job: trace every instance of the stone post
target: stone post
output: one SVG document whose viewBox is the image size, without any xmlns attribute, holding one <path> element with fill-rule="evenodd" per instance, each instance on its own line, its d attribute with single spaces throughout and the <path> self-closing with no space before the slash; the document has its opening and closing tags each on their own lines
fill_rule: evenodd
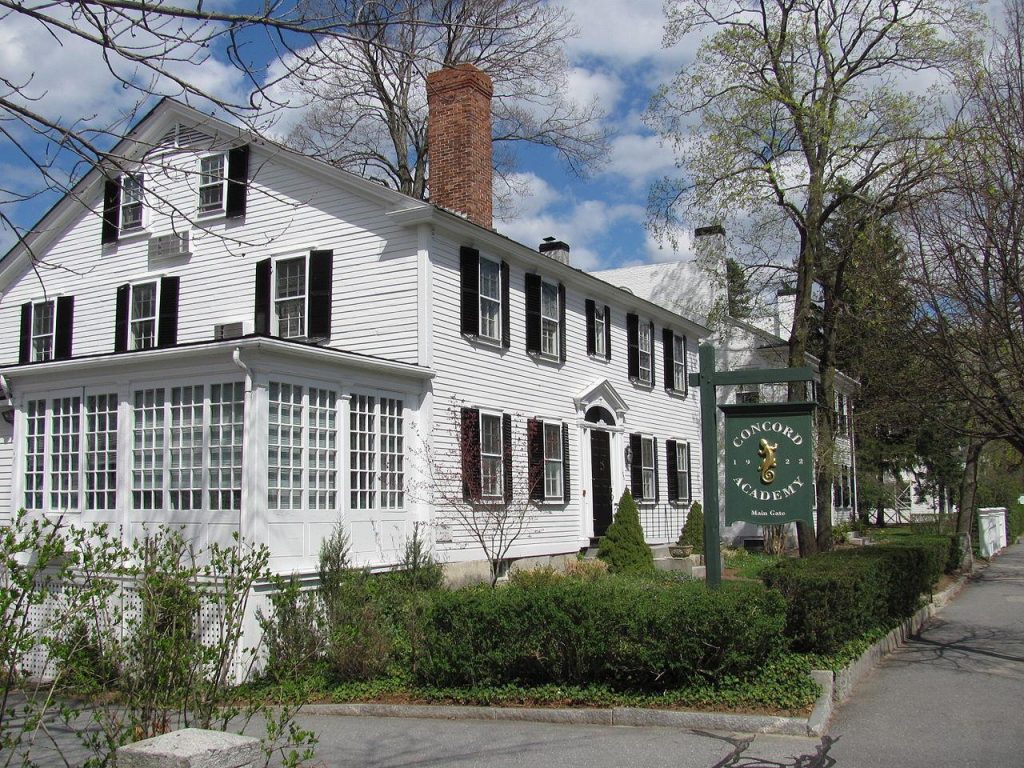
<svg viewBox="0 0 1024 768">
<path fill-rule="evenodd" d="M 186 728 L 127 745 L 116 750 L 116 763 L 119 768 L 255 768 L 262 755 L 259 739 L 231 733 L 191 728 Z"/>
</svg>

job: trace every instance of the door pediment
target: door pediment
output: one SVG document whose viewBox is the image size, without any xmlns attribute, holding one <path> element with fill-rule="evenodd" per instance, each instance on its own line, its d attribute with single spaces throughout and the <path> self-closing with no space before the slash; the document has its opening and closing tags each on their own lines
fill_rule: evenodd
<svg viewBox="0 0 1024 768">
<path fill-rule="evenodd" d="M 573 399 L 578 415 L 582 418 L 589 408 L 596 405 L 605 408 L 615 415 L 617 422 L 621 423 L 629 408 L 625 401 L 607 379 L 600 379 L 593 382 L 575 395 Z"/>
</svg>

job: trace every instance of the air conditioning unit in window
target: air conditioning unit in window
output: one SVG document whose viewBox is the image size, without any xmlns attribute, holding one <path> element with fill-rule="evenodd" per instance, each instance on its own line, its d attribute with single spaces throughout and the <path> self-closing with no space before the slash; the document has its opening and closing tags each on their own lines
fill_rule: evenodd
<svg viewBox="0 0 1024 768">
<path fill-rule="evenodd" d="M 150 260 L 157 260 L 169 258 L 189 256 L 189 234 L 185 233 L 172 233 L 151 238 L 148 245 L 148 256 Z"/>
<path fill-rule="evenodd" d="M 214 340 L 221 340 L 237 338 L 253 333 L 252 322 L 239 320 L 215 324 L 214 327 Z"/>
</svg>

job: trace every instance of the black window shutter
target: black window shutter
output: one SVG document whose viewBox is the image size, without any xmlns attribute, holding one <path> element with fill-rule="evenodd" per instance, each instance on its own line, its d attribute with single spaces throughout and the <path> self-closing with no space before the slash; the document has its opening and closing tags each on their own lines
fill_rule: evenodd
<svg viewBox="0 0 1024 768">
<path fill-rule="evenodd" d="M 537 419 L 528 419 L 527 426 L 528 467 L 529 479 L 529 499 L 534 500 L 544 500 L 545 496 L 544 477 L 544 439 L 542 422 Z"/>
<path fill-rule="evenodd" d="M 594 354 L 596 349 L 595 332 L 595 324 L 596 306 L 594 300 L 588 299 L 585 302 L 586 328 L 586 351 L 588 355 Z"/>
<path fill-rule="evenodd" d="M 610 307 L 605 304 L 604 311 L 604 318 L 605 324 L 604 328 L 605 338 L 605 356 L 607 360 L 611 360 L 611 322 Z"/>
<path fill-rule="evenodd" d="M 631 433 L 629 436 L 629 443 L 632 455 L 631 472 L 631 493 L 635 499 L 643 499 L 642 454 L 642 445 L 641 436 L 637 433 Z"/>
<path fill-rule="evenodd" d="M 687 493 L 686 500 L 689 501 L 693 499 L 692 488 L 692 466 L 691 447 L 689 443 L 686 443 L 687 482 Z"/>
<path fill-rule="evenodd" d="M 562 423 L 562 451 L 563 473 L 563 501 L 567 502 L 571 499 L 570 487 L 571 483 L 570 480 L 569 427 L 567 423 Z"/>
<path fill-rule="evenodd" d="M 510 300 L 509 267 L 506 261 L 502 261 L 500 270 L 501 280 L 501 289 L 502 303 L 501 307 L 502 339 L 502 345 L 503 349 L 509 349 L 511 345 L 510 340 L 511 333 L 510 324 Z"/>
<path fill-rule="evenodd" d="M 638 379 L 640 374 L 638 328 L 639 320 L 637 315 L 629 312 L 626 317 L 627 338 L 628 352 L 628 376 L 632 379 Z"/>
<path fill-rule="evenodd" d="M 101 244 L 117 242 L 119 235 L 120 203 L 120 181 L 107 179 L 104 186 L 103 215 L 101 238 Z"/>
<path fill-rule="evenodd" d="M 72 358 L 72 347 L 74 316 L 74 296 L 62 296 L 57 298 L 56 303 L 55 335 L 54 344 L 54 359 L 60 360 Z"/>
<path fill-rule="evenodd" d="M 225 213 L 227 218 L 235 218 L 244 216 L 246 212 L 248 171 L 249 167 L 249 145 L 244 145 L 230 150 L 228 154 L 228 166 L 227 171 L 228 177 Z"/>
<path fill-rule="evenodd" d="M 475 249 L 464 246 L 460 250 L 461 313 L 461 333 L 474 337 L 479 335 L 479 252 Z"/>
<path fill-rule="evenodd" d="M 541 276 L 528 273 L 525 277 L 526 342 L 526 351 L 532 353 L 541 353 Z"/>
<path fill-rule="evenodd" d="M 329 250 L 311 251 L 309 262 L 309 312 L 307 334 L 309 338 L 328 339 L 331 334 L 333 271 L 333 251 Z"/>
<path fill-rule="evenodd" d="M 170 276 L 161 278 L 159 304 L 157 346 L 162 347 L 174 346 L 177 344 L 180 277 L 176 276 Z"/>
<path fill-rule="evenodd" d="M 21 309 L 19 351 L 19 364 L 30 362 L 31 358 L 31 343 L 32 321 L 33 306 L 31 302 L 27 302 L 21 305 Z"/>
<path fill-rule="evenodd" d="M 462 408 L 461 413 L 460 444 L 462 467 L 463 493 L 464 499 L 470 501 L 479 501 L 481 491 L 481 468 L 479 410 L 470 408 Z"/>
<path fill-rule="evenodd" d="M 656 365 L 655 342 L 655 326 L 653 321 L 649 321 L 649 328 L 650 350 L 651 373 L 650 384 L 653 385 L 656 381 Z"/>
<path fill-rule="evenodd" d="M 271 288 L 272 259 L 268 258 L 257 262 L 256 268 L 254 296 L 255 300 L 254 323 L 254 333 L 264 335 L 270 334 Z"/>
<path fill-rule="evenodd" d="M 502 419 L 503 465 L 504 495 L 504 500 L 509 503 L 513 497 L 513 472 L 512 449 L 512 426 L 510 414 L 503 414 Z"/>
<path fill-rule="evenodd" d="M 128 350 L 130 298 L 130 284 L 124 284 L 117 288 L 116 298 L 115 337 L 114 352 L 123 352 Z"/>
<path fill-rule="evenodd" d="M 652 450 L 654 474 L 654 501 L 657 502 L 660 492 L 658 465 L 658 456 L 657 439 L 652 437 Z"/>
<path fill-rule="evenodd" d="M 558 289 L 559 313 L 559 354 L 560 362 L 564 363 L 566 359 L 566 293 L 565 286 L 559 282 Z"/>
<path fill-rule="evenodd" d="M 677 502 L 680 498 L 680 491 L 678 481 L 678 465 L 676 451 L 677 442 L 673 440 L 666 440 L 666 459 L 668 500 Z"/>
<path fill-rule="evenodd" d="M 673 342 L 674 336 L 673 331 L 669 328 L 663 328 L 663 349 L 664 371 L 664 388 L 670 391 L 674 390 L 674 347 Z"/>
</svg>

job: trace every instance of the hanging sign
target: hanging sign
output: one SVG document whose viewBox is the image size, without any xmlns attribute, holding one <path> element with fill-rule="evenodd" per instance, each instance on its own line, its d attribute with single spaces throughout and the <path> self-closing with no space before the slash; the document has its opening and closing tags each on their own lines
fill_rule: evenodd
<svg viewBox="0 0 1024 768">
<path fill-rule="evenodd" d="M 813 441 L 813 403 L 777 403 L 773 404 L 735 404 L 719 406 L 725 415 L 725 521 L 727 525 L 740 521 L 768 525 L 801 520 L 813 526 L 814 482 Z"/>
</svg>

